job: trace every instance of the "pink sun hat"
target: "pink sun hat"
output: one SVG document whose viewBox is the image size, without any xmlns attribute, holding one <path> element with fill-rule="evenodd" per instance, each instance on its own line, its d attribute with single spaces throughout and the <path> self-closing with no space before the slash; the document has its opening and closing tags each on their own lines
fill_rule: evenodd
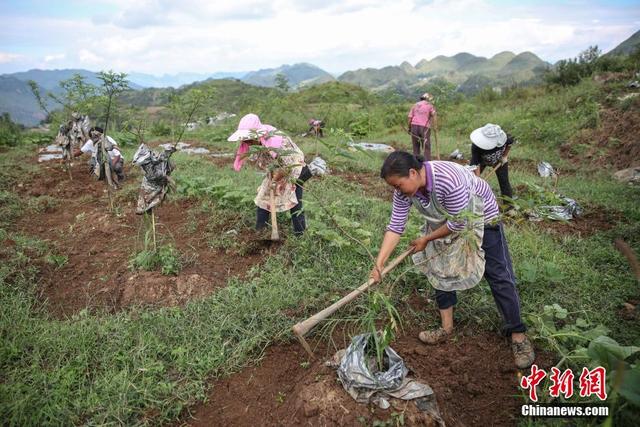
<svg viewBox="0 0 640 427">
<path fill-rule="evenodd" d="M 235 142 L 247 139 L 249 139 L 251 133 L 255 133 L 263 127 L 263 126 L 259 118 L 256 114 L 246 114 L 240 121 L 237 130 L 233 134 L 228 137 L 228 142 Z"/>
<path fill-rule="evenodd" d="M 244 141 L 248 139 L 257 139 L 262 146 L 273 148 L 282 148 L 283 136 L 273 134 L 277 129 L 270 125 L 261 123 L 259 117 L 255 114 L 250 113 L 244 116 L 240 121 L 237 129 L 228 139 L 229 142 L 235 142 L 240 141 L 241 143 L 238 148 L 234 164 L 234 168 L 237 172 L 242 168 L 246 155 L 249 151 L 249 145 Z M 271 154 L 274 158 L 278 155 L 273 151 Z"/>
</svg>

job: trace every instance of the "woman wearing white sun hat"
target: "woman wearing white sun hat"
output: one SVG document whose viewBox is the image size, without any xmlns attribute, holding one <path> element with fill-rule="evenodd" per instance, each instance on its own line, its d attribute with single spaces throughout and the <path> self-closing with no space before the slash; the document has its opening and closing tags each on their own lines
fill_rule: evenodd
<svg viewBox="0 0 640 427">
<path fill-rule="evenodd" d="M 475 169 L 475 173 L 478 177 L 486 166 L 490 166 L 496 169 L 496 174 L 498 178 L 501 194 L 509 198 L 513 198 L 513 191 L 509 181 L 508 170 L 508 155 L 512 145 L 516 142 L 513 137 L 508 134 L 498 125 L 489 123 L 482 127 L 474 130 L 470 135 L 472 145 L 470 165 L 479 167 Z"/>
</svg>

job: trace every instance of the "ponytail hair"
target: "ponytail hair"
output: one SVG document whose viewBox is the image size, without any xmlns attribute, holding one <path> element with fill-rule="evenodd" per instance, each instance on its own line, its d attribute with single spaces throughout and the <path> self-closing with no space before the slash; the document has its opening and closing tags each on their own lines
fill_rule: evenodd
<svg viewBox="0 0 640 427">
<path fill-rule="evenodd" d="M 410 168 L 418 171 L 421 169 L 424 162 L 424 157 L 419 155 L 415 156 L 405 151 L 394 151 L 386 158 L 381 168 L 380 177 L 385 179 L 391 176 L 405 177 L 409 176 Z"/>
</svg>

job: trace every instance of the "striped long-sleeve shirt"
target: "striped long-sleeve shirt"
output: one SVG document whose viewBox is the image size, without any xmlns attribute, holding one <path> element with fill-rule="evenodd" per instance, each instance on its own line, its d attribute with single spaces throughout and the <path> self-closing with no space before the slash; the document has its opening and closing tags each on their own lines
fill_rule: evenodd
<svg viewBox="0 0 640 427">
<path fill-rule="evenodd" d="M 454 217 L 467 207 L 470 197 L 470 187 L 474 185 L 474 192 L 480 196 L 484 203 L 484 223 L 488 223 L 498 217 L 499 211 L 495 197 L 488 183 L 479 177 L 475 177 L 472 172 L 455 163 L 446 161 L 430 161 L 425 163 L 427 182 L 423 193 L 420 189 L 415 196 L 425 208 L 429 205 L 431 192 L 435 191 L 435 197 L 447 213 Z M 396 189 L 393 196 L 392 216 L 386 229 L 401 235 L 404 231 L 412 203 L 411 198 L 406 196 Z M 466 221 L 447 220 L 447 227 L 452 231 L 461 231 L 465 226 Z M 432 168 L 435 176 L 434 182 L 431 182 L 430 168 Z"/>
</svg>

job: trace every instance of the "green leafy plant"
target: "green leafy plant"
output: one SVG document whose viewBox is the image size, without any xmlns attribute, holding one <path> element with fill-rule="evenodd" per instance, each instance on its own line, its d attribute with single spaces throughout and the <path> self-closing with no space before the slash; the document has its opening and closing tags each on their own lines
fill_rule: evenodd
<svg viewBox="0 0 640 427">
<path fill-rule="evenodd" d="M 86 77 L 76 73 L 70 78 L 59 82 L 60 90 L 55 92 L 48 92 L 47 96 L 54 101 L 62 106 L 64 109 L 58 118 L 61 122 L 63 117 L 67 117 L 72 111 L 81 111 L 95 114 L 99 106 L 102 102 L 99 89 L 95 85 L 88 83 Z"/>
<path fill-rule="evenodd" d="M 150 249 L 145 249 L 137 253 L 130 261 L 130 267 L 133 269 L 140 269 L 148 271 L 152 271 L 159 268 L 162 274 L 167 275 L 177 275 L 180 271 L 182 267 L 182 263 L 180 254 L 174 246 L 168 243 L 167 245 L 159 246 L 157 251 Z"/>
<path fill-rule="evenodd" d="M 522 189 L 520 190 L 517 198 L 512 198 L 505 196 L 501 197 L 512 206 L 516 217 L 529 217 L 544 218 L 562 221 L 562 218 L 550 211 L 548 206 L 564 206 L 566 203 L 562 196 L 553 189 L 548 186 L 542 186 L 530 183 L 524 183 Z"/>
<path fill-rule="evenodd" d="M 372 233 L 362 227 L 361 223 L 353 219 L 353 216 L 346 216 L 339 213 L 339 209 L 344 207 L 344 203 L 333 202 L 329 204 L 320 202 L 316 197 L 305 202 L 309 210 L 313 211 L 316 219 L 315 227 L 308 232 L 319 237 L 328 243 L 332 247 L 340 248 L 355 247 L 360 252 L 363 247 L 368 247 L 371 243 Z"/>
<path fill-rule="evenodd" d="M 565 274 L 563 272 L 555 263 L 547 261 L 539 265 L 531 260 L 526 260 L 518 265 L 518 276 L 521 281 L 527 283 L 552 283 L 556 284 L 561 282 L 565 278 Z"/>
<path fill-rule="evenodd" d="M 209 180 L 200 177 L 192 178 L 184 178 L 176 177 L 178 192 L 188 197 L 197 197 L 208 196 L 215 200 L 217 205 L 222 208 L 245 208 L 253 202 L 254 196 L 238 186 L 233 180 L 229 178 L 220 180 L 213 183 Z"/>
<path fill-rule="evenodd" d="M 48 254 L 45 259 L 47 263 L 54 265 L 56 269 L 59 269 L 63 267 L 68 261 L 68 256 L 64 255 Z"/>
<path fill-rule="evenodd" d="M 195 116 L 202 108 L 205 103 L 213 97 L 215 93 L 215 89 L 209 86 L 204 86 L 200 88 L 195 88 L 181 94 L 175 93 L 170 95 L 170 101 L 168 107 L 171 113 L 171 117 L 173 121 L 172 131 L 177 132 L 177 136 L 172 132 L 172 139 L 176 142 L 180 141 L 185 131 L 187 123 L 190 123 Z"/>
<path fill-rule="evenodd" d="M 570 312 L 557 304 L 545 305 L 541 314 L 531 314 L 527 316 L 531 325 L 531 334 L 535 339 L 543 341 L 562 357 L 555 367 L 566 366 L 579 369 L 586 366 L 591 369 L 600 366 L 605 367 L 607 374 L 606 383 L 611 416 L 607 420 L 606 425 L 612 425 L 614 414 L 621 419 L 630 419 L 632 408 L 640 409 L 640 366 L 637 362 L 640 351 L 640 346 L 623 346 L 608 336 L 609 330 L 602 325 L 593 326 L 586 319 L 586 312 Z"/>
<path fill-rule="evenodd" d="M 10 117 L 9 113 L 3 113 L 0 117 L 0 146 L 15 146 L 21 143 L 23 139 L 22 132 L 23 127 L 13 122 Z"/>
<path fill-rule="evenodd" d="M 372 125 L 369 113 L 365 112 L 358 115 L 356 119 L 350 124 L 350 131 L 352 135 L 358 138 L 364 137 L 368 135 L 372 129 Z"/>
<path fill-rule="evenodd" d="M 182 258 L 179 252 L 172 244 L 168 244 L 157 246 L 153 239 L 152 232 L 148 226 L 144 236 L 143 249 L 133 255 L 129 262 L 129 267 L 134 270 L 139 269 L 149 271 L 153 271 L 159 268 L 162 274 L 167 275 L 177 275 L 180 271 L 182 267 Z"/>
<path fill-rule="evenodd" d="M 290 89 L 289 82 L 285 74 L 281 73 L 278 73 L 275 77 L 275 86 L 280 90 L 283 92 L 288 92 Z"/>
<path fill-rule="evenodd" d="M 361 319 L 362 326 L 372 335 L 366 349 L 373 349 L 379 371 L 384 369 L 384 358 L 385 350 L 394 339 L 401 326 L 401 320 L 400 315 L 388 296 L 381 292 L 377 291 L 373 291 L 368 294 L 367 304 L 365 307 L 365 312 Z"/>
</svg>

